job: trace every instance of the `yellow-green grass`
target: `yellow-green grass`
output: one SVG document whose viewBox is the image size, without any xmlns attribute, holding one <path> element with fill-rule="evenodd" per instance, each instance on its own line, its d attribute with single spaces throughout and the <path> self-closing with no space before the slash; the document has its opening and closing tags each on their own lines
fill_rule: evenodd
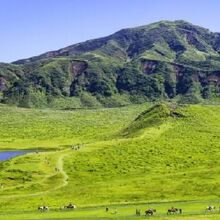
<svg viewBox="0 0 220 220">
<path fill-rule="evenodd" d="M 139 219 L 173 219 L 220 219 L 220 212 L 217 208 L 214 212 L 208 212 L 205 210 L 206 206 L 206 202 L 195 202 L 183 202 L 169 203 L 171 202 L 164 203 L 160 203 L 129 205 L 120 205 L 108 206 L 109 210 L 110 211 L 106 212 L 105 207 L 99 207 L 81 208 L 71 211 L 54 209 L 47 212 L 31 211 L 7 211 L 4 213 L 0 214 L 0 219 L 5 219 L 16 220 L 20 219 L 24 220 L 29 219 L 66 219 L 64 220 L 71 219 L 98 219 L 96 220 L 103 219 Z M 182 208 L 183 214 L 167 215 L 167 210 L 173 205 L 178 208 Z M 157 209 L 153 216 L 145 216 L 145 210 L 150 208 Z M 141 216 L 136 216 L 136 209 L 139 209 L 141 212 Z"/>
<path fill-rule="evenodd" d="M 0 190 L 0 209 L 3 213 L 8 212 L 11 219 L 17 219 L 23 215 L 22 219 L 53 218 L 67 218 L 74 217 L 78 219 L 87 217 L 116 218 L 116 216 L 109 216 L 103 211 L 105 205 L 118 208 L 118 219 L 128 218 L 133 220 L 135 208 L 139 207 L 143 210 L 147 207 L 154 206 L 158 210 L 157 219 L 168 219 L 163 213 L 173 205 L 180 207 L 186 212 L 186 216 L 175 218 L 176 219 L 216 219 L 220 218 L 217 210 L 215 215 L 203 215 L 206 206 L 211 205 L 220 206 L 220 107 L 196 105 L 180 106 L 175 109 L 175 115 L 169 115 L 165 105 L 160 106 L 160 114 L 156 111 L 152 114 L 147 113 L 144 117 L 145 122 L 134 126 L 134 119 L 149 106 L 143 105 L 111 109 L 87 110 L 78 110 L 73 112 L 44 110 L 16 109 L 9 107 L 0 107 L 2 120 L 0 124 L 1 129 L 0 136 L 0 146 L 5 149 L 20 148 L 34 148 L 51 149 L 48 151 L 34 152 L 0 163 L 0 180 L 3 186 Z M 76 212 L 60 212 L 54 211 L 70 202 L 75 203 L 80 209 Z M 37 214 L 36 209 L 40 205 L 48 205 L 52 211 L 47 214 L 43 213 Z M 72 150 L 69 146 L 76 143 L 82 145 L 78 151 Z M 8 217 L 0 215 L 0 219 Z M 6 142 L 12 137 L 11 142 Z M 18 211 L 18 215 L 12 213 Z M 155 203 L 150 205 L 146 203 Z"/>
<path fill-rule="evenodd" d="M 26 109 L 11 107 L 7 107 L 3 105 L 0 105 L 0 113 L 1 117 L 0 126 L 0 149 L 14 149 L 49 148 L 53 148 L 59 146 L 72 144 L 93 142 L 102 139 L 106 139 L 126 125 L 135 118 L 137 114 L 144 110 L 148 104 L 138 105 L 129 107 L 104 109 L 65 111 L 48 110 Z"/>
</svg>

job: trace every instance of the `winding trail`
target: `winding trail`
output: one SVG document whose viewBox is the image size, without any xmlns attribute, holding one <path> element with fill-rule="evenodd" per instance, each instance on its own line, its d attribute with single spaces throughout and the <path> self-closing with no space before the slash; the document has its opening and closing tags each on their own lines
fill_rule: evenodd
<svg viewBox="0 0 220 220">
<path fill-rule="evenodd" d="M 62 184 L 59 185 L 51 189 L 34 193 L 26 194 L 8 195 L 0 196 L 0 199 L 5 199 L 20 198 L 36 196 L 42 195 L 55 191 L 68 185 L 68 181 L 69 177 L 65 171 L 64 168 L 64 156 L 65 158 L 68 154 L 69 150 L 65 150 L 66 153 L 64 153 L 64 150 L 58 159 L 56 164 L 55 166 L 62 175 L 63 177 Z M 51 177 L 55 174 L 52 175 L 48 177 L 47 178 Z"/>
<path fill-rule="evenodd" d="M 59 158 L 56 165 L 59 170 L 59 171 L 63 176 L 63 184 L 57 187 L 56 186 L 56 190 L 60 188 L 65 187 L 67 184 L 68 186 L 68 181 L 69 177 L 65 171 L 64 168 L 63 161 L 65 160 L 63 160 L 66 155 L 67 157 L 67 154 L 62 154 Z"/>
</svg>

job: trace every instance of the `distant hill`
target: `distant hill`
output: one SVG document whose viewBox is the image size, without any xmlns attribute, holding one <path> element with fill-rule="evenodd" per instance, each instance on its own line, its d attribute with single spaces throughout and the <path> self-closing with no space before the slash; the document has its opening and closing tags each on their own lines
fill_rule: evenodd
<svg viewBox="0 0 220 220">
<path fill-rule="evenodd" d="M 197 103 L 206 100 L 219 100 L 220 94 L 220 33 L 214 33 L 206 29 L 181 20 L 172 22 L 168 21 L 163 21 L 139 27 L 126 29 L 121 30 L 107 37 L 91 40 L 73 45 L 56 51 L 48 52 L 38 56 L 27 59 L 20 60 L 10 64 L 0 63 L 0 102 L 5 103 L 26 107 L 49 107 L 78 108 L 86 106 L 91 107 L 103 106 L 111 107 L 148 101 L 172 99 L 178 102 L 185 103 Z"/>
<path fill-rule="evenodd" d="M 136 136 L 141 133 L 144 129 L 148 128 L 157 127 L 164 123 L 165 122 L 167 122 L 170 118 L 173 119 L 183 118 L 185 116 L 178 110 L 176 105 L 171 104 L 159 103 L 144 111 L 140 114 L 138 116 L 132 123 L 121 132 L 121 135 L 125 137 L 131 137 Z"/>
</svg>

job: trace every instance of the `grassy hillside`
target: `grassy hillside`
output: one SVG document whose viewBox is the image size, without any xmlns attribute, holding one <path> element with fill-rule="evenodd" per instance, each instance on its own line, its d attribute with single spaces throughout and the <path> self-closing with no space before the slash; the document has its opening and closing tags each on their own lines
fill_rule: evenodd
<svg viewBox="0 0 220 220">
<path fill-rule="evenodd" d="M 145 105 L 130 106 L 129 108 L 65 111 L 39 110 L 15 108 L 0 106 L 1 117 L 0 142 L 1 149 L 23 148 L 28 149 L 38 148 L 46 150 L 38 153 L 34 152 L 0 163 L 0 210 L 28 211 L 35 210 L 38 205 L 48 205 L 53 210 L 72 202 L 76 203 L 78 207 L 97 207 L 92 215 L 97 216 L 108 217 L 103 212 L 103 208 L 97 206 L 108 205 L 113 210 L 116 205 L 121 211 L 122 216 L 133 216 L 135 208 L 140 206 L 142 210 L 149 206 L 158 206 L 159 214 L 174 204 L 180 206 L 189 213 L 203 214 L 205 207 L 211 203 L 219 207 L 220 187 L 219 181 L 220 177 L 219 147 L 220 139 L 220 106 L 186 105 L 180 106 L 165 104 L 157 104 L 152 107 Z M 70 145 L 80 145 L 79 150 L 72 150 Z M 131 206 L 124 209 L 121 205 L 131 204 Z M 83 212 L 79 211 L 79 216 L 84 216 Z"/>
</svg>

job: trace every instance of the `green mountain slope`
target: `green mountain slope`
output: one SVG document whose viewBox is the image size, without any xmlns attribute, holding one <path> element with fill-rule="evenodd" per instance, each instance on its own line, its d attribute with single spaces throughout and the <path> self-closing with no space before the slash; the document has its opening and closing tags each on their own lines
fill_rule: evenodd
<svg viewBox="0 0 220 220">
<path fill-rule="evenodd" d="M 19 105 L 28 107 L 35 106 L 61 106 L 67 108 L 77 108 L 85 106 L 94 107 L 105 105 L 109 107 L 142 102 L 149 100 L 174 99 L 180 102 L 186 102 L 195 103 L 204 101 L 206 99 L 215 101 L 219 99 L 220 71 L 220 34 L 211 32 L 205 28 L 199 27 L 184 21 L 179 20 L 173 22 L 167 21 L 163 21 L 135 28 L 124 29 L 109 36 L 76 44 L 56 51 L 52 51 L 32 58 L 17 61 L 12 64 L 0 64 L 0 93 L 1 102 Z"/>
</svg>

